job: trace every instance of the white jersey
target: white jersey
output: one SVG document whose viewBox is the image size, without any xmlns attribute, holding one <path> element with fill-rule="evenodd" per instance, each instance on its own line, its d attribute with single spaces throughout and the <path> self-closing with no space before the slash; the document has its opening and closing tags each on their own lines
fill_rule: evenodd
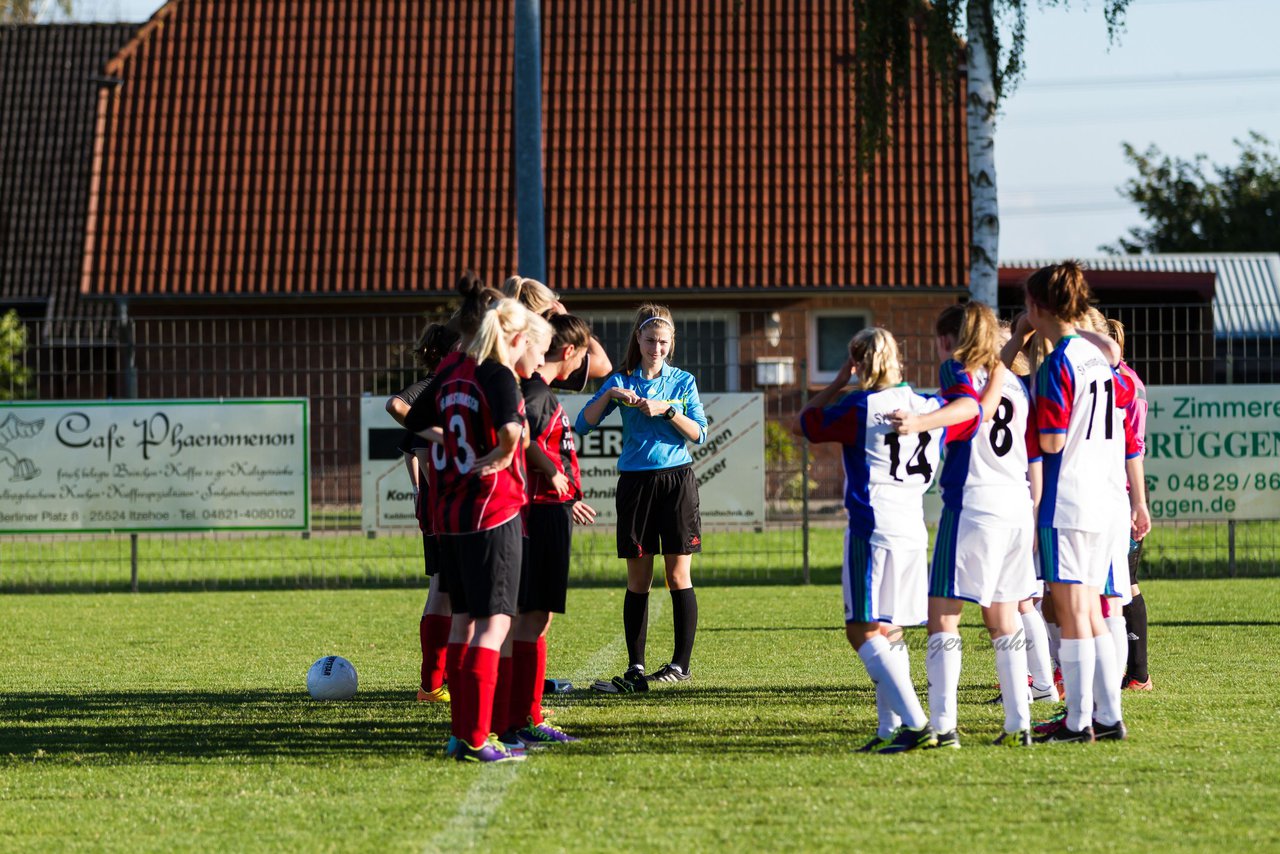
<svg viewBox="0 0 1280 854">
<path fill-rule="evenodd" d="M 923 496 L 939 470 L 939 452 L 944 430 L 901 436 L 888 427 L 889 414 L 900 409 L 923 415 L 936 410 L 943 404 L 939 398 L 921 396 L 905 383 L 878 391 L 855 391 L 823 410 L 806 410 L 802 422 L 806 437 L 813 442 L 833 441 L 842 443 L 845 474 L 845 505 L 849 514 L 850 534 L 868 540 L 872 546 L 927 549 L 928 536 L 923 517 Z"/>
<path fill-rule="evenodd" d="M 967 520 L 989 526 L 1022 527 L 1033 525 L 1031 496 L 1027 477 L 1029 454 L 1039 457 L 1038 447 L 1032 452 L 1029 446 L 1035 435 L 1029 433 L 1031 409 L 1030 396 L 1022 380 L 1006 370 L 997 407 L 990 420 L 980 424 L 969 440 L 956 439 L 948 443 L 940 483 L 944 505 L 956 511 L 963 511 Z M 957 362 L 947 361 L 941 368 L 941 389 L 948 400 L 961 396 L 982 397 L 990 376 L 984 368 L 968 374 Z"/>
<path fill-rule="evenodd" d="M 1133 398 L 1133 384 L 1114 372 L 1099 349 L 1078 336 L 1064 336 L 1036 373 L 1035 418 L 1039 434 L 1065 434 L 1066 443 L 1060 453 L 1044 455 L 1044 485 L 1038 521 L 1040 527 L 1064 528 L 1095 532 L 1112 531 L 1118 501 L 1125 491 L 1125 439 L 1123 410 Z"/>
</svg>

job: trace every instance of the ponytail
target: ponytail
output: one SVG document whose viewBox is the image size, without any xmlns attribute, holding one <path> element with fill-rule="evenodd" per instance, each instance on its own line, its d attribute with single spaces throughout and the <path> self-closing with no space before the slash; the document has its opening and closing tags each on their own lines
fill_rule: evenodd
<svg viewBox="0 0 1280 854">
<path fill-rule="evenodd" d="M 1090 306 L 1092 295 L 1080 265 L 1074 261 L 1066 261 L 1060 264 L 1045 266 L 1030 275 L 1026 283 L 1026 292 L 1031 301 L 1061 321 L 1072 322 L 1084 315 Z"/>
<path fill-rule="evenodd" d="M 530 314 L 519 303 L 511 299 L 502 299 L 493 305 L 481 318 L 478 329 L 466 350 L 467 355 L 479 363 L 492 359 L 511 369 L 519 355 L 509 352 L 508 339 L 517 334 L 528 330 Z"/>
<path fill-rule="evenodd" d="M 900 383 L 902 379 L 901 364 L 898 345 L 890 332 L 882 327 L 872 327 L 860 331 L 854 335 L 849 344 L 850 357 L 857 367 L 858 387 L 865 390 L 877 390 Z"/>
<path fill-rule="evenodd" d="M 950 306 L 941 312 L 935 324 L 936 333 L 940 336 L 950 336 L 954 342 L 953 358 L 967 368 L 980 367 L 992 372 L 999 361 L 999 322 L 994 312 L 987 305 L 974 301 Z"/>
<path fill-rule="evenodd" d="M 484 286 L 483 281 L 473 272 L 465 271 L 457 286 L 457 291 L 462 299 L 462 305 L 450 320 L 448 325 L 459 333 L 463 339 L 468 339 L 476 334 L 487 311 L 497 302 L 503 298 L 503 293 L 495 289 Z"/>
<path fill-rule="evenodd" d="M 1107 334 L 1119 345 L 1122 356 L 1125 348 L 1125 331 L 1123 323 L 1117 319 L 1111 318 L 1106 320 L 1107 326 Z"/>
<path fill-rule="evenodd" d="M 413 358 L 418 367 L 429 370 L 434 370 L 444 356 L 456 349 L 460 339 L 458 331 L 442 323 L 433 322 L 428 325 L 413 347 Z"/>
</svg>

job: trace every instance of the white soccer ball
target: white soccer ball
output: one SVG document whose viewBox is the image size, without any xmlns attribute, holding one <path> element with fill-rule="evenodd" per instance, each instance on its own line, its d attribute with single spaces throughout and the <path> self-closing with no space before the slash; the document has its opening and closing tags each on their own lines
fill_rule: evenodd
<svg viewBox="0 0 1280 854">
<path fill-rule="evenodd" d="M 307 687 L 312 698 L 319 700 L 342 700 L 349 699 L 357 693 L 358 679 L 354 666 L 345 658 L 338 656 L 325 656 L 316 661 L 311 667 L 307 676 Z"/>
</svg>

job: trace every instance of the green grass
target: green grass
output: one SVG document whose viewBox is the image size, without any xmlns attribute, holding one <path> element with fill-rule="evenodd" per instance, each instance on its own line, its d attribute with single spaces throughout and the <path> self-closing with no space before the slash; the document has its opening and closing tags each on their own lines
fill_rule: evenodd
<svg viewBox="0 0 1280 854">
<path fill-rule="evenodd" d="M 140 535 L 138 542 L 139 584 L 145 590 L 421 586 L 421 540 L 410 533 L 381 534 L 371 540 L 359 532 L 318 530 L 310 536 L 295 534 Z M 0 537 L 0 591 L 89 591 L 128 590 L 130 581 L 131 549 L 128 535 L 81 537 Z M 704 531 L 704 552 L 695 559 L 695 573 L 705 582 L 795 582 L 803 580 L 803 536 L 799 525 L 775 525 L 763 531 Z M 1229 577 L 1228 526 L 1202 523 L 1163 523 L 1148 537 L 1142 572 L 1145 577 Z M 1236 574 L 1244 578 L 1280 574 L 1280 522 L 1241 522 L 1236 527 Z M 623 577 L 624 567 L 616 557 L 613 530 L 578 530 L 574 543 L 574 573 L 578 583 L 612 583 Z M 843 524 L 830 521 L 811 527 L 809 546 L 810 576 L 815 581 L 837 581 L 842 558 Z"/>
<path fill-rule="evenodd" d="M 0 834 L 5 851 L 90 850 L 424 851 L 473 847 L 500 850 L 761 850 L 1008 850 L 1021 847 L 1096 850 L 1134 846 L 1175 849 L 1280 847 L 1280 808 L 1275 797 L 1273 654 L 1280 640 L 1280 580 L 1147 582 L 1155 693 L 1125 696 L 1130 742 L 1011 751 L 984 746 L 1000 728 L 1000 710 L 981 702 L 992 696 L 993 656 L 969 613 L 960 712 L 964 750 L 878 758 L 849 752 L 875 725 L 871 686 L 840 632 L 840 595 L 837 587 L 727 586 L 704 588 L 693 682 L 622 700 L 573 695 L 555 701 L 558 723 L 587 740 L 510 767 L 459 766 L 440 757 L 448 710 L 413 703 L 421 591 L 407 589 L 6 596 L 0 648 L 9 667 L 0 699 Z M 552 628 L 550 673 L 584 682 L 623 667 L 620 589 L 573 590 L 569 613 Z M 303 678 L 310 661 L 329 651 L 347 655 L 361 671 L 361 692 L 351 702 L 323 704 L 306 699 Z M 654 596 L 650 663 L 659 664 L 670 645 L 669 603 L 660 591 Z M 912 652 L 917 686 L 923 686 L 923 655 Z"/>
</svg>

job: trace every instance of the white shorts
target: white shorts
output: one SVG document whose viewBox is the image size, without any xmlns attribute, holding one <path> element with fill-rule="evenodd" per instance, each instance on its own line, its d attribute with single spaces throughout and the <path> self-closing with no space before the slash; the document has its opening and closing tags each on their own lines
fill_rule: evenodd
<svg viewBox="0 0 1280 854">
<path fill-rule="evenodd" d="M 974 521 L 963 512 L 944 508 L 938 528 L 930 574 L 930 596 L 975 602 L 986 608 L 993 603 L 1017 602 L 1037 594 L 1038 590 L 1032 552 L 1032 527 L 1010 527 L 983 525 Z"/>
<path fill-rule="evenodd" d="M 1100 592 L 1106 583 L 1110 569 L 1112 546 L 1111 532 L 1097 532 L 1074 529 L 1041 527 L 1037 529 L 1038 545 L 1037 575 L 1047 583 L 1077 583 L 1098 588 Z"/>
<path fill-rule="evenodd" d="M 927 548 L 887 548 L 871 545 L 866 539 L 851 534 L 846 528 L 843 580 L 845 622 L 882 622 L 900 626 L 922 625 L 927 621 L 928 595 Z"/>
<path fill-rule="evenodd" d="M 1132 600 L 1129 560 L 1129 551 L 1131 524 L 1126 511 L 1119 519 L 1115 530 L 1110 533 L 1110 546 L 1109 553 L 1110 561 L 1108 577 L 1102 595 L 1118 598 L 1121 605 L 1128 605 Z"/>
</svg>

